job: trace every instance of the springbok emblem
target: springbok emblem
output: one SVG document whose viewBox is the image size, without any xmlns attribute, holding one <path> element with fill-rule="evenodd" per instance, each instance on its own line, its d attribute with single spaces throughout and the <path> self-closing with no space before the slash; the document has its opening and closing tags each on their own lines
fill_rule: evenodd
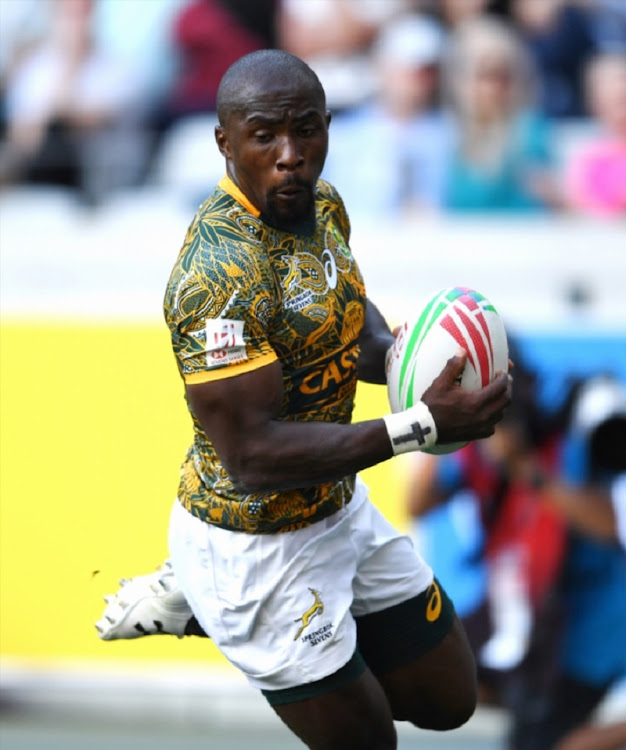
<svg viewBox="0 0 626 750">
<path fill-rule="evenodd" d="M 302 623 L 294 638 L 294 641 L 298 639 L 304 630 L 315 616 L 323 613 L 324 607 L 320 597 L 320 592 L 309 587 L 309 591 L 314 595 L 314 602 L 309 609 L 305 611 L 301 617 L 295 619 L 294 622 L 300 622 Z"/>
</svg>

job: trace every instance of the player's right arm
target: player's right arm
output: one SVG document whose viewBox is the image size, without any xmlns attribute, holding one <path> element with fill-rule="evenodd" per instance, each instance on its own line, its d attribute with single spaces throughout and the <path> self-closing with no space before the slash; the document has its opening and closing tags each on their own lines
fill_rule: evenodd
<svg viewBox="0 0 626 750">
<path fill-rule="evenodd" d="M 393 455 L 390 442 L 382 420 L 373 420 L 352 424 L 286 421 L 279 418 L 283 394 L 282 366 L 277 361 L 239 375 L 186 386 L 188 402 L 238 491 L 247 493 L 305 487 L 339 479 L 387 459 Z"/>
<path fill-rule="evenodd" d="M 235 486 L 244 493 L 304 487 L 339 479 L 381 462 L 402 451 L 393 445 L 387 423 L 383 418 L 351 423 L 285 421 L 279 417 L 283 394 L 282 366 L 276 361 L 247 372 L 202 383 L 187 384 L 186 389 L 189 403 Z M 459 387 L 455 381 L 465 365 L 465 357 L 454 357 L 424 395 L 423 400 L 430 410 L 442 442 L 477 439 L 491 435 L 510 399 L 509 375 L 504 374 L 480 391 L 469 392 Z M 403 413 L 409 434 L 417 418 L 411 410 Z"/>
<path fill-rule="evenodd" d="M 234 243 L 229 238 L 233 230 L 229 225 L 221 226 L 214 216 L 212 222 L 200 221 L 192 227 L 168 285 L 165 302 L 165 312 L 179 369 L 184 380 L 189 404 L 236 490 L 244 494 L 306 487 L 338 480 L 388 459 L 395 454 L 424 447 L 424 440 L 447 442 L 477 439 L 491 435 L 511 396 L 506 374 L 481 391 L 468 392 L 455 383 L 465 364 L 466 355 L 453 358 L 424 395 L 422 402 L 403 413 L 350 424 L 335 422 L 286 420 L 282 411 L 285 396 L 282 364 L 271 344 L 269 331 L 280 325 L 282 312 L 275 299 L 272 275 L 259 248 L 251 241 Z M 380 382 L 385 349 L 392 339 L 375 307 L 367 305 L 366 332 L 359 341 L 372 365 L 360 373 Z M 209 235 L 213 242 L 208 253 L 205 248 Z"/>
</svg>

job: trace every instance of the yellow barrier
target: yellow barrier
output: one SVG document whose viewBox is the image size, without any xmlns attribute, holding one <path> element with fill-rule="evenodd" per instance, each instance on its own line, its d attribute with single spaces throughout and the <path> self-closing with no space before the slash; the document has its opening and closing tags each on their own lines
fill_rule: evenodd
<svg viewBox="0 0 626 750">
<path fill-rule="evenodd" d="M 70 322 L 5 322 L 0 329 L 0 394 L 2 413 L 0 437 L 0 648 L 3 655 L 39 659 L 53 658 L 203 660 L 224 661 L 213 645 L 203 639 L 145 638 L 130 642 L 101 643 L 92 624 L 102 615 L 103 595 L 116 589 L 118 578 L 151 571 L 165 558 L 168 517 L 178 482 L 178 470 L 192 432 L 166 328 L 158 324 L 104 325 Z M 401 457 L 368 470 L 362 475 L 371 488 L 373 500 L 399 528 L 407 521 L 401 503 L 403 477 Z M 361 385 L 357 395 L 357 420 L 380 416 L 388 410 L 384 387 Z"/>
</svg>

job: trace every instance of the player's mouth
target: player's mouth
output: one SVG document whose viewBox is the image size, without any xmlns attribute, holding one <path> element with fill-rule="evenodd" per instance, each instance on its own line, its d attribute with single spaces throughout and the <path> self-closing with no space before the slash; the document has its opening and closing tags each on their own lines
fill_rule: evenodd
<svg viewBox="0 0 626 750">
<path fill-rule="evenodd" d="M 310 188 L 308 184 L 306 184 L 301 181 L 291 181 L 282 185 L 274 189 L 274 194 L 282 199 L 291 200 L 300 196 L 304 193 L 310 192 Z"/>
<path fill-rule="evenodd" d="M 292 200 L 297 198 L 304 193 L 304 189 L 297 187 L 291 187 L 287 188 L 283 188 L 275 192 L 276 196 L 284 200 Z"/>
<path fill-rule="evenodd" d="M 301 231 L 303 224 L 310 222 L 314 226 L 315 214 L 315 194 L 314 187 L 304 179 L 292 177 L 283 181 L 271 190 L 267 197 L 264 219 L 270 225 L 286 231 Z"/>
</svg>

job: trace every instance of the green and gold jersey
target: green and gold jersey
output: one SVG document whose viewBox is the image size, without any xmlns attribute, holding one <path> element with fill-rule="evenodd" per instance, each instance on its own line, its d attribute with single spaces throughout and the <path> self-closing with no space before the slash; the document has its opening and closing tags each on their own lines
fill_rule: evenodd
<svg viewBox="0 0 626 750">
<path fill-rule="evenodd" d="M 316 193 L 316 230 L 310 237 L 274 230 L 259 218 L 259 212 L 227 176 L 199 209 L 188 231 L 167 287 L 164 306 L 179 371 L 187 385 L 235 376 L 280 360 L 284 386 L 281 420 L 350 422 L 357 382 L 358 337 L 364 322 L 365 292 L 362 277 L 349 248 L 349 221 L 342 202 L 334 188 L 320 179 Z M 351 500 L 355 476 L 302 489 L 245 494 L 236 491 L 199 421 L 191 410 L 195 436 L 182 467 L 178 497 L 186 509 L 202 520 L 232 530 L 258 534 L 294 530 L 327 517 Z"/>
</svg>

